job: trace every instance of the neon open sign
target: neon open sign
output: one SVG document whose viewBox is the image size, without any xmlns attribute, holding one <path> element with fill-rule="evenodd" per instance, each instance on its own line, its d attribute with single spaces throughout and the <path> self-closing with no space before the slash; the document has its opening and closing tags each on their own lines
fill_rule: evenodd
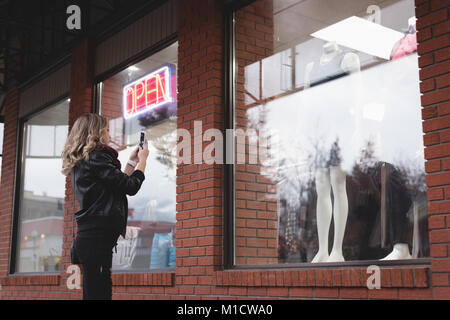
<svg viewBox="0 0 450 320">
<path fill-rule="evenodd" d="M 173 102 L 173 99 L 171 91 L 171 73 L 168 66 L 165 66 L 123 87 L 123 106 L 124 118 L 127 119 L 151 110 L 162 105 Z"/>
</svg>

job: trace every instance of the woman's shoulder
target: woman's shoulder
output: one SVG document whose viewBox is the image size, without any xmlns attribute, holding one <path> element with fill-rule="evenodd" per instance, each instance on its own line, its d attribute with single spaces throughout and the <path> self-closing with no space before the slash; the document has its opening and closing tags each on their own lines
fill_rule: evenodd
<svg viewBox="0 0 450 320">
<path fill-rule="evenodd" d="M 88 165 L 100 165 L 104 164 L 113 165 L 116 167 L 120 168 L 120 161 L 107 149 L 99 147 L 98 147 L 94 149 L 89 153 L 89 159 L 87 162 Z"/>
</svg>

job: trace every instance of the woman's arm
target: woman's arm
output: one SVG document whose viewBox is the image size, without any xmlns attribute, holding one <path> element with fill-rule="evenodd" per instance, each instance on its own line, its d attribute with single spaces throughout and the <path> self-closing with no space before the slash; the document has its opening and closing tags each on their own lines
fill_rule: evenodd
<svg viewBox="0 0 450 320">
<path fill-rule="evenodd" d="M 124 173 L 128 175 L 129 176 L 133 173 L 134 169 L 134 167 L 133 167 L 129 164 L 127 162 L 125 169 L 124 168 Z"/>
<path fill-rule="evenodd" d="M 146 162 L 147 161 L 140 161 L 140 159 L 138 155 L 140 149 L 138 145 L 133 151 L 130 156 L 130 158 L 129 160 L 136 162 L 137 162 L 136 169 L 142 171 L 143 173 L 145 172 Z M 134 172 L 135 168 L 129 164 L 127 163 L 125 168 L 123 172 L 129 176 Z M 148 145 L 144 146 L 148 149 Z"/>
<path fill-rule="evenodd" d="M 107 184 L 113 186 L 118 190 L 129 195 L 135 195 L 140 188 L 145 177 L 144 173 L 136 170 L 131 173 L 131 175 L 128 175 L 121 171 L 114 163 L 112 156 L 104 152 L 91 152 L 89 162 L 90 165 L 95 177 Z"/>
</svg>

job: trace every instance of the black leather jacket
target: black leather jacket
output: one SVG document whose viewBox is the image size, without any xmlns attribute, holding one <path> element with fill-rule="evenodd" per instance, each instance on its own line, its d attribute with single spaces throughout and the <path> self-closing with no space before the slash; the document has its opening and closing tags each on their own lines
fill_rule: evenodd
<svg viewBox="0 0 450 320">
<path fill-rule="evenodd" d="M 135 195 L 140 188 L 145 177 L 144 173 L 140 170 L 136 170 L 129 176 L 121 171 L 121 165 L 119 160 L 107 149 L 95 149 L 90 152 L 88 161 L 82 160 L 71 170 L 70 174 L 73 190 L 79 202 L 81 210 L 75 213 L 75 217 L 78 225 L 78 232 L 83 232 L 89 230 L 94 231 L 100 229 L 111 230 L 120 234 L 125 238 L 128 215 L 128 204 L 126 195 Z"/>
</svg>

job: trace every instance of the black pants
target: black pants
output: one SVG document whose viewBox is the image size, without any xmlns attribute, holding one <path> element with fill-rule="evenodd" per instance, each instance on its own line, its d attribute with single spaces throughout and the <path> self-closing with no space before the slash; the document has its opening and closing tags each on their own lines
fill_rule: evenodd
<svg viewBox="0 0 450 320">
<path fill-rule="evenodd" d="M 112 280 L 111 273 L 113 248 L 117 241 L 119 235 L 112 232 L 101 230 L 88 230 L 90 232 L 78 233 L 75 242 L 75 249 L 82 265 L 83 279 L 83 300 L 112 300 Z"/>
</svg>

